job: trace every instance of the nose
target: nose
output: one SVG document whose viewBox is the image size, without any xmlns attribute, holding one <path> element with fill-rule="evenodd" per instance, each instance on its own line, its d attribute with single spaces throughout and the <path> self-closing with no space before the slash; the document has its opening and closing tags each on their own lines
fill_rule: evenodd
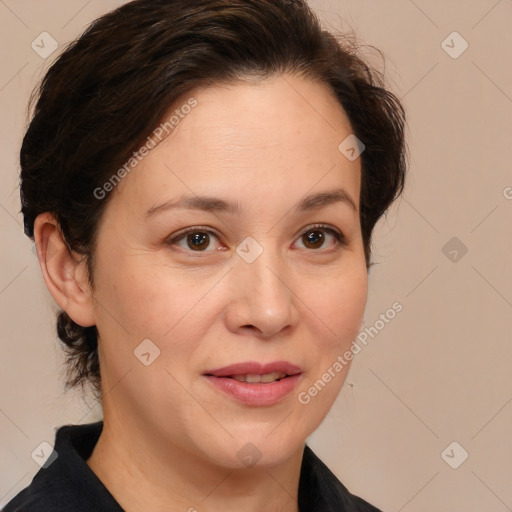
<svg viewBox="0 0 512 512">
<path fill-rule="evenodd" d="M 227 327 L 233 332 L 242 333 L 249 330 L 261 338 L 268 339 L 285 330 L 290 330 L 296 325 L 299 318 L 299 312 L 297 308 L 298 298 L 294 290 L 296 286 L 296 278 L 277 255 L 273 255 L 270 250 L 264 250 L 256 260 L 250 263 L 240 258 L 230 273 L 232 296 L 226 315 Z"/>
</svg>

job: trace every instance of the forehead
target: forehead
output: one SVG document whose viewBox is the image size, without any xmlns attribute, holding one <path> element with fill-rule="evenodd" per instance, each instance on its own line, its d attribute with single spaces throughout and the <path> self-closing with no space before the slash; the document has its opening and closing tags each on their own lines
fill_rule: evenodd
<svg viewBox="0 0 512 512">
<path fill-rule="evenodd" d="M 235 194 L 239 203 L 254 201 L 260 196 L 270 201 L 273 197 L 281 203 L 286 196 L 299 198 L 317 185 L 323 189 L 342 185 L 358 204 L 360 180 L 360 159 L 349 161 L 339 150 L 339 145 L 351 132 L 350 121 L 327 85 L 284 74 L 258 84 L 244 83 L 214 86 L 192 92 L 175 103 L 165 119 L 179 120 L 170 134 L 144 157 L 116 188 L 114 200 L 141 214 L 154 204 L 181 195 L 218 195 Z M 194 108 L 181 109 L 193 99 Z"/>
</svg>

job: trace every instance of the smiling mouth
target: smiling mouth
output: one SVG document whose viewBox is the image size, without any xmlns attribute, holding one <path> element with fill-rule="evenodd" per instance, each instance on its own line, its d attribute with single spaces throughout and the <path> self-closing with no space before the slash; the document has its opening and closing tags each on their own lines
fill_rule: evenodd
<svg viewBox="0 0 512 512">
<path fill-rule="evenodd" d="M 229 375 L 219 376 L 216 378 L 226 378 L 233 379 L 240 382 L 244 382 L 252 384 L 264 384 L 279 381 L 286 378 L 291 376 L 284 372 L 272 372 L 265 374 L 260 375 L 258 374 L 243 374 Z M 211 374 L 207 376 L 215 376 Z"/>
<path fill-rule="evenodd" d="M 296 365 L 283 360 L 264 364 L 249 360 L 249 362 L 236 363 L 222 368 L 209 370 L 203 374 L 210 384 L 236 401 L 246 406 L 257 407 L 271 406 L 287 398 L 302 379 L 302 369 Z"/>
</svg>

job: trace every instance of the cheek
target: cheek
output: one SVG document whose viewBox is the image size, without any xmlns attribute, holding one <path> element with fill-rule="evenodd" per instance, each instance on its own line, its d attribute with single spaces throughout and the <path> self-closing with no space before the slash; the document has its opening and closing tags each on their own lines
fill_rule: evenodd
<svg viewBox="0 0 512 512">
<path fill-rule="evenodd" d="M 205 336 L 216 310 L 211 307 L 213 294 L 204 297 L 212 285 L 209 281 L 185 272 L 178 272 L 146 259 L 142 255 L 120 259 L 119 264 L 108 273 L 98 291 L 98 300 L 104 307 L 99 308 L 100 319 L 97 324 L 101 337 L 108 341 L 102 345 L 106 371 L 115 382 L 130 370 L 132 380 L 145 383 L 141 388 L 152 388 L 156 397 L 162 389 L 174 386 L 174 382 L 163 369 L 167 369 L 182 382 L 188 371 Z M 151 356 L 158 354 L 148 369 L 135 356 L 150 351 Z M 134 389 L 134 397 L 141 391 Z M 179 387 L 171 392 L 179 392 Z"/>
<path fill-rule="evenodd" d="M 190 321 L 196 313 L 194 306 L 198 301 L 198 290 L 177 279 L 175 273 L 163 272 L 161 266 L 141 261 L 144 256 L 119 259 L 118 265 L 106 266 L 97 272 L 99 285 L 96 291 L 97 326 L 101 340 L 102 378 L 107 389 L 114 388 L 138 408 L 145 409 L 164 404 L 172 397 L 182 396 L 182 389 L 164 369 L 169 370 L 172 375 L 183 381 L 182 374 L 187 371 L 188 362 L 197 346 L 194 342 L 199 336 L 196 325 Z M 123 385 L 116 386 L 121 380 Z"/>
<path fill-rule="evenodd" d="M 305 302 L 309 307 L 313 315 L 317 317 L 319 327 L 325 334 L 322 344 L 336 348 L 350 343 L 357 335 L 362 323 L 367 297 L 367 289 L 368 283 L 366 270 L 362 268 L 355 268 L 351 271 L 345 273 L 337 278 L 333 278 L 314 289 L 316 293 L 312 293 L 311 283 L 308 290 L 304 290 L 305 296 L 309 298 Z"/>
<path fill-rule="evenodd" d="M 313 321 L 310 341 L 314 348 L 308 347 L 308 353 L 317 355 L 311 360 L 311 368 L 297 396 L 297 400 L 308 414 L 304 414 L 304 429 L 310 432 L 314 431 L 333 405 L 343 385 L 353 360 L 344 359 L 344 354 L 349 350 L 361 327 L 367 298 L 367 275 L 366 268 L 352 267 L 351 271 L 314 289 L 315 293 L 310 293 L 308 304 L 312 312 L 309 316 Z"/>
<path fill-rule="evenodd" d="M 160 338 L 186 313 L 187 305 L 193 297 L 189 286 L 181 283 L 175 277 L 171 279 L 171 273 L 163 273 L 160 266 L 152 264 L 148 257 L 145 264 L 144 255 L 120 258 L 115 265 L 104 264 L 97 274 L 99 278 L 96 293 L 98 314 L 106 324 L 123 331 L 125 336 L 128 331 L 131 338 L 148 337 L 152 336 Z"/>
</svg>

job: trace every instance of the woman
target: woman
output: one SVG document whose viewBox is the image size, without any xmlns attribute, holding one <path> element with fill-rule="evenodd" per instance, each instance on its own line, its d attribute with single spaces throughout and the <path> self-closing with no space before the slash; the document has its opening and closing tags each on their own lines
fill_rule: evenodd
<svg viewBox="0 0 512 512">
<path fill-rule="evenodd" d="M 375 511 L 379 510 L 349 492 L 304 442 L 322 422 L 343 385 L 350 363 L 341 365 L 337 359 L 351 347 L 360 328 L 366 303 L 371 237 L 375 224 L 403 189 L 405 171 L 404 112 L 396 97 L 384 88 L 381 76 L 356 56 L 354 46 L 322 30 L 316 17 L 303 1 L 245 0 L 134 0 L 96 21 L 54 63 L 41 84 L 35 111 L 21 148 L 21 196 L 26 234 L 36 241 L 44 281 L 59 307 L 58 333 L 68 353 L 69 386 L 91 384 L 103 407 L 103 422 L 60 427 L 52 454 L 32 482 L 6 506 L 5 511 L 104 510 L 151 511 Z"/>
</svg>

